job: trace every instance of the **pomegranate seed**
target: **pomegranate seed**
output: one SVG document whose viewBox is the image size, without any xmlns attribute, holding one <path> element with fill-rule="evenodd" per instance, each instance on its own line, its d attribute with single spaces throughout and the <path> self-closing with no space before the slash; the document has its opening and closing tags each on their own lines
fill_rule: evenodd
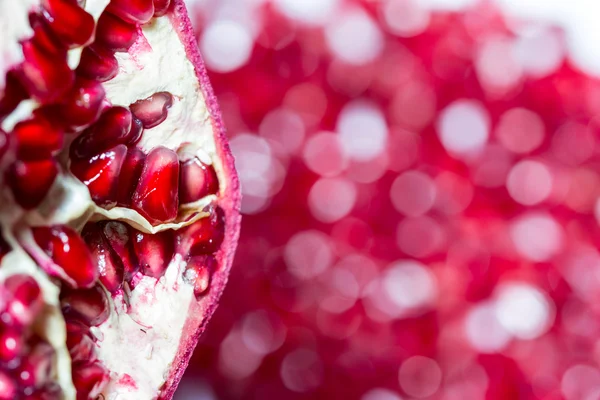
<svg viewBox="0 0 600 400">
<path fill-rule="evenodd" d="M 146 99 L 137 101 L 130 105 L 131 112 L 138 118 L 141 120 L 144 128 L 149 129 L 156 126 L 165 121 L 168 115 L 168 109 L 173 105 L 173 96 L 167 92 L 158 92 Z"/>
<path fill-rule="evenodd" d="M 97 286 L 90 289 L 81 290 L 66 290 L 61 293 L 61 302 L 63 314 L 67 317 L 77 320 L 89 326 L 98 326 L 107 320 L 109 315 L 108 300 L 103 289 Z"/>
<path fill-rule="evenodd" d="M 111 14 L 107 12 L 104 12 L 99 19 L 96 32 L 96 40 L 107 48 L 116 51 L 127 51 L 137 39 L 138 35 L 138 29 L 136 25 L 127 23 Z"/>
<path fill-rule="evenodd" d="M 49 26 L 59 39 L 65 44 L 70 47 L 76 47 L 85 45 L 91 40 L 94 32 L 95 22 L 93 17 L 75 3 L 68 0 L 45 0 L 41 3 L 45 9 L 44 15 Z"/>
<path fill-rule="evenodd" d="M 74 73 L 69 67 L 67 63 L 66 57 L 59 57 L 45 51 L 30 40 L 22 43 L 22 48 L 25 60 L 22 64 L 19 70 L 19 76 L 27 91 L 35 98 L 44 103 L 54 101 L 70 89 L 74 81 Z"/>
<path fill-rule="evenodd" d="M 27 91 L 21 83 L 16 75 L 15 71 L 8 71 L 3 94 L 0 98 L 0 120 L 2 120 L 5 116 L 9 114 L 19 105 L 21 101 L 27 99 L 28 95 Z"/>
<path fill-rule="evenodd" d="M 155 9 L 154 13 L 154 17 L 157 17 L 165 15 L 169 9 L 171 3 L 170 0 L 154 0 L 154 9 Z"/>
<path fill-rule="evenodd" d="M 73 160 L 71 166 L 71 170 L 75 176 L 83 182 L 88 188 L 91 196 L 95 203 L 99 205 L 108 206 L 116 204 L 117 188 L 120 170 L 125 159 L 128 148 L 124 145 L 119 145 L 93 157 L 88 160 Z"/>
<path fill-rule="evenodd" d="M 117 192 L 117 203 L 122 206 L 130 206 L 134 191 L 139 180 L 144 166 L 145 154 L 139 149 L 135 147 L 129 149 L 125 160 L 121 169 L 121 172 L 119 176 Z"/>
<path fill-rule="evenodd" d="M 67 338 L 66 344 L 70 354 L 72 362 L 84 361 L 85 362 L 96 361 L 95 346 L 94 342 L 90 336 L 84 333 L 78 332 L 76 333 L 68 333 Z"/>
<path fill-rule="evenodd" d="M 211 256 L 196 256 L 189 259 L 183 276 L 184 280 L 193 286 L 195 295 L 198 297 L 206 293 L 209 286 L 212 273 L 216 267 L 216 260 Z"/>
<path fill-rule="evenodd" d="M 136 131 L 132 132 L 132 116 L 130 111 L 123 107 L 112 107 L 104 112 L 100 117 L 97 122 L 88 128 L 79 136 L 75 139 L 71 145 L 70 150 L 71 157 L 80 159 L 87 158 L 98 154 L 119 144 L 128 144 L 131 138 L 130 135 L 137 135 Z"/>
<path fill-rule="evenodd" d="M 157 278 L 161 277 L 166 270 L 172 258 L 174 244 L 172 231 L 168 230 L 153 234 L 147 234 L 135 231 L 134 235 L 133 246 L 139 262 L 141 272 L 145 275 Z"/>
<path fill-rule="evenodd" d="M 127 22 L 134 24 L 143 24 L 151 20 L 154 14 L 154 6 L 152 0 L 113 0 L 107 8 L 107 10 Z"/>
<path fill-rule="evenodd" d="M 9 137 L 1 128 L 0 131 L 0 159 L 1 161 L 9 146 Z"/>
<path fill-rule="evenodd" d="M 25 209 L 32 209 L 39 205 L 46 196 L 55 180 L 58 173 L 58 167 L 55 160 L 51 159 L 36 161 L 16 161 L 7 172 L 7 180 L 13 192 L 15 199 L 19 205 Z"/>
<path fill-rule="evenodd" d="M 23 344 L 21 334 L 20 332 L 14 329 L 3 327 L 0 331 L 0 361 L 7 363 L 16 359 L 21 353 L 23 349 Z"/>
<path fill-rule="evenodd" d="M 11 318 L 22 327 L 27 326 L 33 322 L 43 307 L 43 300 L 40 288 L 36 281 L 30 276 L 22 274 L 17 274 L 11 276 L 5 280 L 4 287 L 11 295 L 7 305 L 6 309 Z"/>
<path fill-rule="evenodd" d="M 17 141 L 18 152 L 17 154 L 20 159 L 25 160 L 46 159 L 51 157 L 55 152 L 61 148 L 63 141 L 63 131 L 57 126 L 52 124 L 44 117 L 37 115 L 30 119 L 16 124 L 13 131 Z"/>
<path fill-rule="evenodd" d="M 113 54 L 108 50 L 100 48 L 97 46 L 88 46 L 83 50 L 78 68 L 77 69 L 77 75 L 103 82 L 112 79 L 118 74 L 118 62 Z"/>
<path fill-rule="evenodd" d="M 3 371 L 0 371 L 0 400 L 13 400 L 17 398 L 17 388 L 15 383 L 13 379 Z"/>
<path fill-rule="evenodd" d="M 63 98 L 60 105 L 57 110 L 61 117 L 63 124 L 72 127 L 79 127 L 89 125 L 97 120 L 101 111 L 103 102 L 105 98 L 105 92 L 102 84 L 94 80 L 89 80 L 78 76 L 73 87 Z"/>
<path fill-rule="evenodd" d="M 133 208 L 152 223 L 163 223 L 172 221 L 176 218 L 179 204 L 178 197 L 179 164 L 177 154 L 173 151 L 162 146 L 154 149 L 147 155 L 142 172 L 140 181 L 134 191 L 132 204 Z"/>
<path fill-rule="evenodd" d="M 34 33 L 32 40 L 39 48 L 50 54 L 63 58 L 67 58 L 67 50 L 68 50 L 55 34 L 49 26 L 46 19 L 41 15 L 36 13 L 29 13 L 29 21 Z"/>
<path fill-rule="evenodd" d="M 199 220 L 178 232 L 180 236 L 178 242 L 180 247 L 177 251 L 181 254 L 190 254 L 191 256 L 211 254 L 218 250 L 224 238 L 224 220 L 223 211 L 218 207 L 210 216 Z"/>
<path fill-rule="evenodd" d="M 181 163 L 180 168 L 180 173 L 179 196 L 182 204 L 191 203 L 211 194 L 216 194 L 218 191 L 218 180 L 214 168 L 204 164 L 197 158 L 195 157 L 187 161 Z"/>
<path fill-rule="evenodd" d="M 82 236 L 87 244 L 92 254 L 98 261 L 99 276 L 99 280 L 109 292 L 114 293 L 121 288 L 123 280 L 123 267 L 118 259 L 110 249 L 108 242 L 105 239 L 101 228 L 98 224 L 88 223 L 82 232 Z"/>
<path fill-rule="evenodd" d="M 109 378 L 108 370 L 97 361 L 92 363 L 82 362 L 73 363 L 72 370 L 73 383 L 77 391 L 77 400 L 82 400 L 95 399 L 102 391 L 108 382 Z"/>
<path fill-rule="evenodd" d="M 60 269 L 60 271 L 45 271 L 52 275 L 60 277 L 64 279 L 72 286 L 76 288 L 85 288 L 92 287 L 98 278 L 98 271 L 96 265 L 83 240 L 77 233 L 77 232 L 66 226 L 53 226 L 51 227 L 36 227 L 32 229 L 34 238 L 37 243 L 55 263 Z"/>
<path fill-rule="evenodd" d="M 30 387 L 42 385 L 50 381 L 51 377 L 55 375 L 53 369 L 56 364 L 56 355 L 54 349 L 47 343 L 41 341 L 34 344 L 32 349 L 23 359 L 17 371 L 16 378 L 20 387 Z"/>
<path fill-rule="evenodd" d="M 130 280 L 133 275 L 138 271 L 138 264 L 134 259 L 132 245 L 129 230 L 125 224 L 115 221 L 111 221 L 102 224 L 102 227 L 104 235 L 115 255 L 117 255 L 121 261 L 123 267 L 125 280 Z"/>
</svg>

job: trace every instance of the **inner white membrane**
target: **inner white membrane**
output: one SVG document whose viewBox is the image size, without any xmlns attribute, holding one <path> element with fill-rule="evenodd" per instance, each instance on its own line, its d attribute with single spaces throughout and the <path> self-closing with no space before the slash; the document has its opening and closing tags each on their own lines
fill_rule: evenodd
<svg viewBox="0 0 600 400">
<path fill-rule="evenodd" d="M 97 338 L 97 356 L 111 372 L 111 381 L 102 394 L 108 400 L 128 400 L 155 399 L 168 376 L 171 365 L 178 351 L 190 304 L 195 301 L 193 287 L 181 279 L 186 262 L 176 255 L 160 280 L 144 276 L 129 295 L 129 307 L 121 294 L 111 298 L 110 316 L 106 322 L 91 331 Z M 143 35 L 128 53 L 116 53 L 119 64 L 119 75 L 104 85 L 110 104 L 124 106 L 162 91 L 170 92 L 175 98 L 165 121 L 156 127 L 145 131 L 138 147 L 147 152 L 157 146 L 164 146 L 176 151 L 182 143 L 193 143 L 201 160 L 208 163 L 215 159 L 216 148 L 210 116 L 192 64 L 186 57 L 186 50 L 167 16 L 155 19 L 143 27 Z M 109 210 L 100 209 L 93 203 L 85 186 L 67 172 L 59 176 L 46 200 L 38 209 L 26 214 L 16 213 L 8 207 L 0 210 L 0 218 L 6 239 L 14 250 L 4 257 L 0 270 L 0 282 L 17 272 L 32 275 L 40 284 L 47 307 L 42 319 L 43 325 L 40 333 L 56 348 L 58 357 L 57 380 L 63 390 L 65 399 L 76 399 L 71 377 L 71 361 L 65 345 L 66 331 L 59 304 L 59 289 L 19 246 L 14 234 L 17 224 L 23 220 L 35 225 L 67 224 L 80 230 L 88 220 L 107 219 L 119 219 L 141 230 L 150 232 L 179 227 L 184 224 L 169 224 L 153 227 L 135 211 L 119 207 Z M 32 35 L 27 18 L 29 11 L 39 6 L 39 0 L 18 1 L 0 0 L 0 54 L 8 54 L 0 62 L 0 94 L 4 85 L 4 77 L 7 70 L 23 60 L 18 41 Z M 29 100 L 3 122 L 2 128 L 9 131 L 15 123 L 28 117 L 37 104 Z M 108 3 L 108 0 L 87 1 L 85 8 L 97 19 Z M 198 210 L 215 200 L 216 196 L 208 196 L 194 204 Z M 69 63 L 73 66 L 77 64 L 81 49 L 70 51 Z M 221 177 L 221 165 L 214 163 L 217 175 Z M 207 216 L 199 213 L 192 221 Z M 3 194 L 0 201 L 11 200 Z"/>
</svg>

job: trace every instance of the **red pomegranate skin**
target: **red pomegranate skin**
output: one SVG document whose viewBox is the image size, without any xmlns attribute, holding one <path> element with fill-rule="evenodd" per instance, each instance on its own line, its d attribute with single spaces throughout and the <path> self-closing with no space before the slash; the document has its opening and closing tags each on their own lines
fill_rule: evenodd
<svg viewBox="0 0 600 400">
<path fill-rule="evenodd" d="M 425 32 L 406 38 L 392 35 L 381 18 L 381 2 L 343 1 L 340 10 L 357 7 L 374 21 L 383 37 L 383 48 L 373 60 L 358 66 L 342 62 L 328 46 L 324 29 L 291 20 L 271 1 L 245 11 L 260 24 L 248 60 L 228 73 L 207 64 L 241 171 L 246 202 L 253 194 L 244 181 L 244 143 L 262 146 L 269 117 L 282 108 L 300 117 L 305 127 L 302 143 L 289 152 L 281 151 L 278 140 L 268 141 L 272 161 L 285 171 L 262 208 L 253 211 L 247 202 L 238 253 L 226 293 L 190 364 L 175 399 L 197 394 L 220 399 L 524 399 L 583 399 L 599 390 L 597 302 L 600 288 L 596 278 L 600 230 L 594 213 L 600 179 L 597 124 L 599 80 L 583 73 L 566 57 L 542 77 L 525 74 L 500 92 L 478 73 L 477 56 L 483 42 L 499 37 L 509 41 L 517 37 L 500 12 L 485 4 L 460 12 L 433 12 Z M 307 163 L 307 142 L 323 131 L 336 131 L 338 118 L 346 106 L 359 98 L 370 101 L 383 112 L 388 133 L 386 151 L 368 162 L 349 161 L 333 178 L 354 182 L 355 196 L 350 212 L 330 223 L 319 219 L 311 203 L 311 188 L 323 177 Z M 372 282 L 395 273 L 394 263 L 400 260 L 417 262 L 435 284 L 435 298 L 394 316 L 377 315 L 372 299 L 379 288 L 365 289 Z M 443 110 L 460 98 L 479 103 L 489 119 L 489 130 L 482 154 L 471 158 L 451 154 L 439 136 L 438 121 Z M 516 152 L 498 127 L 508 109 L 530 109 L 543 124 L 543 134 L 532 150 Z M 413 198 L 421 207 L 424 200 L 406 190 L 395 201 L 390 194 L 397 178 L 408 171 L 425 174 L 437 188 L 435 203 L 413 217 L 401 214 L 397 207 Z M 545 198 L 532 204 L 519 195 L 529 186 L 511 183 L 508 172 L 521 162 L 542 162 L 550 171 L 553 186 Z M 327 264 L 306 250 L 289 254 L 294 238 L 307 231 L 330 246 Z M 520 220 L 533 214 L 555 222 L 549 229 L 511 240 Z M 530 239 L 557 227 L 561 239 L 542 257 L 532 256 Z M 195 24 L 201 45 L 219 6 L 197 6 Z M 399 100 L 417 81 L 434 95 L 432 115 L 417 122 L 410 118 L 429 105 L 427 93 Z M 504 306 L 527 303 L 521 296 L 535 293 L 538 314 Z M 494 160 L 508 166 L 497 184 L 485 172 Z M 331 311 L 332 296 L 340 296 L 340 286 L 351 300 L 337 311 Z M 385 170 L 368 182 L 360 183 L 360 172 L 378 167 L 383 162 Z M 323 98 L 326 104 L 319 110 L 320 97 L 292 96 L 304 86 Z M 398 287 L 409 292 L 415 281 L 402 274 Z M 339 269 L 355 255 L 361 256 L 355 269 Z M 532 325 L 506 322 L 520 315 Z M 457 212 L 449 210 L 447 192 L 453 207 L 467 198 Z M 398 298 L 413 301 L 424 293 L 418 291 L 405 299 L 399 291 Z M 348 270 L 353 270 L 350 281 L 338 281 Z M 500 315 L 486 314 L 491 306 Z M 563 39 L 559 29 L 549 30 Z M 558 181 L 569 182 L 563 190 Z M 520 330 L 527 325 L 536 332 Z M 320 155 L 320 162 L 333 155 Z"/>
</svg>

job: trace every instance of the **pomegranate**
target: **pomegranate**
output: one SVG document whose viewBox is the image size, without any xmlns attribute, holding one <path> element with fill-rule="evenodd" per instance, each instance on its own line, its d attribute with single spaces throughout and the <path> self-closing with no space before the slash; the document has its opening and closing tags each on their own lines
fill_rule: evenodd
<svg viewBox="0 0 600 400">
<path fill-rule="evenodd" d="M 226 282 L 236 245 L 239 226 L 239 185 L 216 104 L 182 0 L 30 0 L 24 1 L 0 0 L 0 313 L 0 399 L 171 399 L 198 339 L 214 311 Z"/>
</svg>

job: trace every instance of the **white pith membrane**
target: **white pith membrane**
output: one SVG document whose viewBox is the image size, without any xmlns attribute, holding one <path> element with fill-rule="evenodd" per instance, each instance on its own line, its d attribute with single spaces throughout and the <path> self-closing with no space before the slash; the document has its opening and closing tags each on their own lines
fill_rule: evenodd
<svg viewBox="0 0 600 400">
<path fill-rule="evenodd" d="M 122 291 L 114 295 L 108 294 L 110 315 L 107 321 L 91 330 L 96 339 L 96 355 L 111 373 L 110 382 L 103 391 L 104 398 L 116 400 L 156 399 L 167 379 L 181 344 L 182 336 L 192 329 L 186 325 L 190 311 L 201 313 L 207 309 L 205 304 L 198 304 L 193 287 L 182 279 L 186 263 L 179 254 L 175 254 L 165 273 L 159 280 L 145 275 L 127 295 L 127 304 Z M 174 223 L 153 226 L 133 209 L 118 207 L 106 210 L 95 205 L 86 186 L 66 170 L 66 157 L 60 157 L 63 168 L 43 203 L 33 211 L 25 212 L 15 205 L 9 193 L 0 193 L 0 220 L 4 236 L 12 249 L 0 262 L 0 283 L 13 274 L 32 275 L 40 285 L 46 306 L 34 331 L 51 344 L 57 353 L 56 381 L 60 384 L 65 399 L 75 399 L 76 394 L 71 377 L 71 360 L 65 344 L 66 330 L 59 302 L 60 288 L 41 270 L 22 247 L 45 258 L 35 243 L 27 226 L 67 225 L 80 231 L 87 221 L 119 220 L 143 232 L 154 233 L 162 230 L 181 228 L 209 215 L 200 211 L 210 204 L 217 204 L 218 196 L 211 195 L 185 206 Z M 115 54 L 119 62 L 119 75 L 103 84 L 110 104 L 124 106 L 162 91 L 170 92 L 175 99 L 166 120 L 154 128 L 145 129 L 141 140 L 136 146 L 146 152 L 159 145 L 176 151 L 182 143 L 192 142 L 198 158 L 205 164 L 212 164 L 218 177 L 220 194 L 228 190 L 222 166 L 218 157 L 211 118 L 192 63 L 188 59 L 185 49 L 167 14 L 143 26 L 143 33 L 129 51 Z M 23 60 L 16 43 L 33 35 L 26 18 L 29 11 L 39 5 L 39 0 L 18 1 L 0 0 L 0 54 L 7 54 L 4 64 L 0 63 L 0 76 L 4 77 L 8 69 Z M 35 101 L 24 101 L 0 126 L 8 132 L 18 121 L 26 119 L 37 106 Z M 84 8 L 97 20 L 109 0 L 88 0 Z M 76 65 L 82 49 L 74 49 L 69 52 L 71 66 Z M 3 79 L 0 83 L 0 94 L 4 83 Z"/>
</svg>

